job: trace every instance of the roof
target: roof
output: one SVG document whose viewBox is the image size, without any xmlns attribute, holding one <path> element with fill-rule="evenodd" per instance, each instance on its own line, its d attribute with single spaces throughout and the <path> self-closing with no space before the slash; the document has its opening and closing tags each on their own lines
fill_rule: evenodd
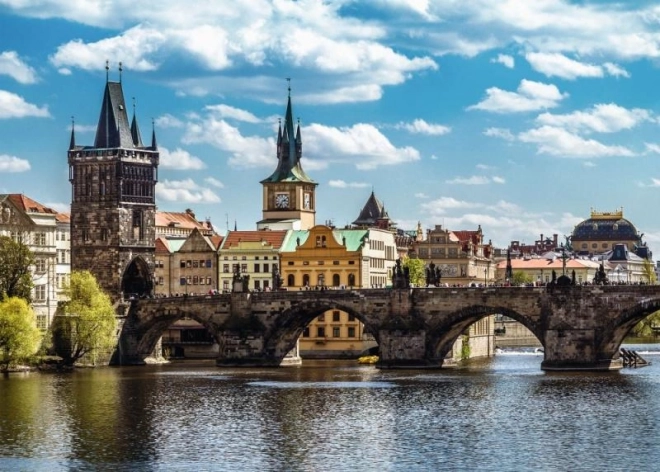
<svg viewBox="0 0 660 472">
<path fill-rule="evenodd" d="M 199 221 L 195 218 L 194 214 L 188 211 L 184 212 L 168 212 L 156 211 L 155 223 L 156 227 L 174 227 L 192 230 L 196 228 L 203 232 L 208 231 L 209 229 L 206 224 Z"/>
<path fill-rule="evenodd" d="M 70 215 L 65 213 L 57 213 L 56 217 L 56 221 L 59 223 L 70 223 Z"/>
<path fill-rule="evenodd" d="M 628 220 L 623 217 L 623 211 L 603 213 L 597 213 L 592 211 L 590 218 L 583 221 L 576 225 L 571 236 L 572 241 L 640 241 L 641 239 L 635 226 Z"/>
<path fill-rule="evenodd" d="M 261 181 L 261 183 L 290 182 L 303 182 L 317 185 L 303 170 L 300 160 L 302 156 L 302 143 L 300 135 L 300 125 L 298 125 L 297 134 L 294 130 L 293 115 L 292 110 L 291 97 L 289 92 L 284 124 L 284 130 L 280 127 L 278 131 L 277 150 L 278 164 L 273 174 Z"/>
<path fill-rule="evenodd" d="M 27 213 L 35 213 L 48 214 L 59 215 L 60 213 L 55 210 L 44 205 L 22 194 L 6 194 L 5 197 L 11 201 L 16 207 L 22 210 Z"/>
<path fill-rule="evenodd" d="M 227 250 L 237 246 L 243 242 L 263 242 L 275 249 L 279 249 L 282 245 L 283 241 L 287 234 L 287 230 L 257 230 L 253 231 L 229 231 L 222 242 L 221 249 Z"/>
<path fill-rule="evenodd" d="M 530 259 L 511 259 L 511 266 L 513 270 L 520 270 L 547 269 L 561 271 L 563 267 L 563 261 L 559 258 L 552 260 L 540 258 L 534 258 Z M 566 259 L 566 269 L 582 269 L 586 268 L 591 269 L 595 269 L 599 267 L 599 263 L 590 260 L 582 259 Z M 505 260 L 498 262 L 497 269 L 506 269 L 507 261 Z"/>
<path fill-rule="evenodd" d="M 170 250 L 169 243 L 167 239 L 162 237 L 158 237 L 160 238 L 156 238 L 155 245 L 155 251 L 156 253 L 171 252 Z"/>
<path fill-rule="evenodd" d="M 219 249 L 221 245 L 224 238 L 222 236 L 218 235 L 215 235 L 208 238 L 215 249 Z"/>
<path fill-rule="evenodd" d="M 481 234 L 480 230 L 475 231 L 469 230 L 459 230 L 457 231 L 452 231 L 452 232 L 460 242 L 471 242 L 474 244 L 480 244 Z"/>
<path fill-rule="evenodd" d="M 389 219 L 389 216 L 385 210 L 382 202 L 377 199 L 373 190 L 372 191 L 368 199 L 356 220 L 351 224 L 359 226 L 375 226 L 378 220 L 383 219 Z"/>
<path fill-rule="evenodd" d="M 128 119 L 122 86 L 120 82 L 112 82 L 108 81 L 105 88 L 99 121 L 97 127 L 94 148 L 135 148 L 135 146 Z"/>
<path fill-rule="evenodd" d="M 360 251 L 364 243 L 364 239 L 368 236 L 369 230 L 363 229 L 333 229 L 332 232 L 333 237 L 338 244 L 345 245 L 347 251 Z M 281 248 L 281 252 L 296 252 L 298 244 L 303 245 L 307 240 L 312 230 L 294 230 L 290 231 Z"/>
</svg>

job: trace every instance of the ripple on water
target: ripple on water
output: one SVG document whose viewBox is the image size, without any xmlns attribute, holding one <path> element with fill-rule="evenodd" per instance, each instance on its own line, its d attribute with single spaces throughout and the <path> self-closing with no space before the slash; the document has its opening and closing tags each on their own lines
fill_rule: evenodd
<svg viewBox="0 0 660 472">
<path fill-rule="evenodd" d="M 338 388 L 343 389 L 368 388 L 392 388 L 396 387 L 396 384 L 391 382 L 375 381 L 368 382 L 348 381 L 311 382 L 297 382 L 275 381 L 253 381 L 247 383 L 248 386 L 286 389 L 321 389 Z"/>
</svg>

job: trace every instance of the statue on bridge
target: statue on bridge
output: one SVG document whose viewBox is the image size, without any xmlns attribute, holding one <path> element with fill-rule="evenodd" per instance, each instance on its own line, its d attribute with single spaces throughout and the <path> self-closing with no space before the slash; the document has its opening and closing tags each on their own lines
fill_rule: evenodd
<svg viewBox="0 0 660 472">
<path fill-rule="evenodd" d="M 427 287 L 430 286 L 439 286 L 441 279 L 441 269 L 431 262 L 426 270 L 426 283 Z"/>
<path fill-rule="evenodd" d="M 601 261 L 601 264 L 594 277 L 593 282 L 594 284 L 599 285 L 605 285 L 609 284 L 608 278 L 605 272 L 604 265 Z"/>
<path fill-rule="evenodd" d="M 235 263 L 234 270 L 232 287 L 234 292 L 249 292 L 249 281 L 250 277 L 248 274 L 242 275 L 240 269 L 240 265 Z"/>
<path fill-rule="evenodd" d="M 392 277 L 393 287 L 396 289 L 406 289 L 410 287 L 409 267 L 402 267 L 402 263 L 400 257 L 396 261 L 395 265 L 392 269 Z"/>
</svg>

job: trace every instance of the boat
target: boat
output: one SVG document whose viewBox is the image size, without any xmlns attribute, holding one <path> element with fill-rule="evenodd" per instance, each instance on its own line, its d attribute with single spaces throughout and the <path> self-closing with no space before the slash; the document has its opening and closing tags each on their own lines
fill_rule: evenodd
<svg viewBox="0 0 660 472">
<path fill-rule="evenodd" d="M 372 355 L 370 356 L 363 356 L 359 358 L 358 359 L 358 363 L 361 364 L 376 364 L 380 358 L 376 355 Z"/>
</svg>

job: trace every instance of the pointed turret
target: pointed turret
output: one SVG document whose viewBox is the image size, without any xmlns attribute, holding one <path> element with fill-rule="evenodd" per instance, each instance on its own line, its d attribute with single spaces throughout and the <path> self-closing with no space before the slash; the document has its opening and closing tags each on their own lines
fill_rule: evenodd
<svg viewBox="0 0 660 472">
<path fill-rule="evenodd" d="M 358 217 L 352 224 L 359 227 L 375 227 L 379 226 L 379 222 L 387 222 L 389 226 L 389 217 L 382 203 L 377 199 L 373 190 L 372 191 L 368 199 Z"/>
<path fill-rule="evenodd" d="M 151 149 L 153 150 L 157 150 L 157 143 L 155 129 L 155 124 L 153 120 L 152 121 L 152 134 Z"/>
<path fill-rule="evenodd" d="M 98 123 L 94 147 L 99 149 L 108 148 L 134 148 L 133 138 L 129 124 L 126 109 L 121 83 L 107 81 L 105 88 L 99 121 Z"/>
<path fill-rule="evenodd" d="M 69 150 L 71 150 L 75 149 L 75 124 L 73 118 L 72 119 L 72 124 L 71 133 Z"/>
<path fill-rule="evenodd" d="M 137 147 L 143 147 L 141 136 L 137 121 L 136 114 L 135 105 L 135 101 L 133 101 L 133 116 L 131 124 L 131 134 L 134 146 Z"/>
<path fill-rule="evenodd" d="M 278 128 L 277 147 L 278 166 L 272 175 L 262 181 L 262 183 L 273 182 L 284 182 L 282 181 L 315 183 L 304 171 L 301 166 L 302 148 L 300 125 L 298 125 L 297 132 L 294 126 L 291 95 L 291 88 L 289 87 L 287 104 L 283 127 L 281 122 Z"/>
</svg>

